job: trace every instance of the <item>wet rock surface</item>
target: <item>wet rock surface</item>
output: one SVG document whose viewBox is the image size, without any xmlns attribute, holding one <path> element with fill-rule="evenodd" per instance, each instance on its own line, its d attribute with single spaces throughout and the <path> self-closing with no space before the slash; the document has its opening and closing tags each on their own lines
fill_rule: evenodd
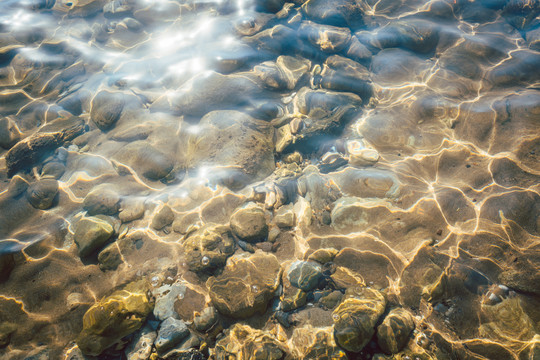
<svg viewBox="0 0 540 360">
<path fill-rule="evenodd" d="M 264 241 L 268 234 L 268 226 L 266 222 L 265 214 L 263 209 L 257 206 L 249 206 L 244 208 L 239 209 L 232 214 L 230 221 L 231 229 L 236 236 L 245 241 L 251 242 Z"/>
<path fill-rule="evenodd" d="M 414 322 L 411 314 L 405 310 L 400 308 L 390 310 L 389 315 L 386 315 L 382 324 L 377 327 L 377 340 L 378 344 L 385 353 L 390 354 L 398 353 L 399 351 L 403 349 L 409 339 L 410 334 L 414 329 Z"/>
<path fill-rule="evenodd" d="M 138 359 L 532 359 L 537 357 L 540 316 L 538 239 L 540 223 L 539 46 L 539 1 L 503 0 L 476 1 L 328 0 L 261 1 L 93 0 L 66 1 L 0 1 L 0 359 Z"/>
<path fill-rule="evenodd" d="M 142 280 L 127 285 L 124 289 L 118 291 L 92 306 L 85 314 L 83 318 L 83 328 L 77 339 L 77 344 L 83 353 L 96 356 L 101 354 L 105 349 L 112 345 L 123 337 L 135 331 L 141 327 L 144 322 L 147 315 L 151 312 L 152 308 L 146 293 L 149 284 Z"/>
<path fill-rule="evenodd" d="M 347 351 L 356 352 L 360 352 L 367 344 L 371 339 L 375 332 L 375 326 L 385 310 L 386 302 L 384 295 L 377 291 L 367 288 L 351 287 L 341 304 L 333 311 L 334 327 L 334 335 L 338 344 Z"/>
<path fill-rule="evenodd" d="M 248 257 L 234 257 L 230 259 L 222 274 L 218 276 L 210 278 L 207 283 L 212 301 L 217 310 L 223 314 L 235 318 L 246 318 L 258 313 L 262 313 L 265 311 L 269 301 L 273 296 L 279 284 L 280 267 L 276 257 L 273 255 L 258 252 Z"/>
<path fill-rule="evenodd" d="M 188 265 L 191 270 L 197 272 L 211 272 L 224 266 L 228 257 L 234 253 L 234 243 L 228 227 L 219 225 L 208 225 L 199 229 L 188 235 L 183 244 L 184 251 L 188 260 Z"/>
<path fill-rule="evenodd" d="M 110 238 L 114 232 L 113 226 L 105 219 L 100 217 L 87 217 L 80 220 L 77 225 L 74 236 L 74 240 L 77 245 L 79 256 L 86 257 L 102 247 Z"/>
</svg>

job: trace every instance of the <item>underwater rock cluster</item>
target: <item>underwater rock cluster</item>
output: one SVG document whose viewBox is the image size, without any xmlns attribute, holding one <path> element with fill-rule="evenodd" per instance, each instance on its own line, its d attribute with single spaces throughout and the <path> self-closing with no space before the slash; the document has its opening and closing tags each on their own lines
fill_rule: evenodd
<svg viewBox="0 0 540 360">
<path fill-rule="evenodd" d="M 540 350 L 540 186 L 540 91 L 540 3 L 535 0 L 430 0 L 293 0 L 209 1 L 185 0 L 30 0 L 0 3 L 0 357 L 8 359 L 198 359 L 381 359 L 536 359 Z"/>
</svg>

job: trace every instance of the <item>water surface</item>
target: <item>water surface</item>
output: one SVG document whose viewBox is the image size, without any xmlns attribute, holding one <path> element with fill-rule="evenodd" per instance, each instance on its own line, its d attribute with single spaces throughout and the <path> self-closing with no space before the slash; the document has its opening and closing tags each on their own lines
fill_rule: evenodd
<svg viewBox="0 0 540 360">
<path fill-rule="evenodd" d="M 136 359 L 173 356 L 152 343 L 167 316 L 185 321 L 195 342 L 171 345 L 187 358 L 236 358 L 463 359 L 536 359 L 540 353 L 539 207 L 540 143 L 540 2 L 536 0 L 449 0 L 415 1 L 383 0 L 210 1 L 152 0 L 3 0 L 0 11 L 0 358 L 17 359 L 89 358 L 118 359 L 129 355 L 140 334 L 149 334 L 148 353 Z M 83 317 L 96 302 L 143 279 L 152 310 L 125 333 L 114 326 L 104 333 L 112 341 L 92 352 L 80 344 L 92 337 L 83 328 Z M 342 341 L 343 312 L 365 311 L 360 307 L 345 308 L 346 298 L 364 301 L 370 290 L 384 298 L 381 313 L 375 316 L 364 346 L 356 346 Z M 396 356 L 388 354 L 381 325 L 394 311 L 409 313 L 411 323 Z M 159 311 L 158 301 L 173 289 L 180 285 L 179 296 Z M 214 313 L 210 328 L 198 327 L 196 317 Z M 373 294 L 369 308 L 381 305 Z M 347 328 L 356 344 L 358 333 Z"/>
</svg>

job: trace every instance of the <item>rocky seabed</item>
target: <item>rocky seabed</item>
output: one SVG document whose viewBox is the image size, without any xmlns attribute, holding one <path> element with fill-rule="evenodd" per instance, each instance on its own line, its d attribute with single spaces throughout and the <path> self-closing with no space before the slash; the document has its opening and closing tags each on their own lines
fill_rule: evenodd
<svg viewBox="0 0 540 360">
<path fill-rule="evenodd" d="M 0 2 L 0 359 L 68 359 L 189 360 L 370 359 L 379 360 L 493 359 L 540 360 L 540 5 L 539 0 L 290 0 L 25 0 Z"/>
</svg>

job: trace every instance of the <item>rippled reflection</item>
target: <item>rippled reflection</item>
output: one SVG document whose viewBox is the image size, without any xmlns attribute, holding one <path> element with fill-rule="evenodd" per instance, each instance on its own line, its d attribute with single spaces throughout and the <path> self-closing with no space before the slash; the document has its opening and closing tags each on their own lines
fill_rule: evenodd
<svg viewBox="0 0 540 360">
<path fill-rule="evenodd" d="M 277 359 L 534 359 L 539 351 L 539 235 L 540 3 L 536 0 L 431 1 L 369 0 L 33 0 L 0 2 L 0 358 L 104 358 Z"/>
</svg>

